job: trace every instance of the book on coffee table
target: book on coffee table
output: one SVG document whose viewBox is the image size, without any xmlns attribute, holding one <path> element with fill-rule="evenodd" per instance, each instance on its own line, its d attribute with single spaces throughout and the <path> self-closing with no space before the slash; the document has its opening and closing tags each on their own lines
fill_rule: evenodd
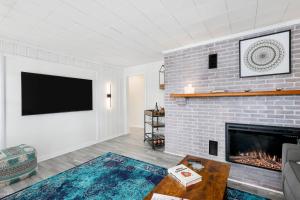
<svg viewBox="0 0 300 200">
<path fill-rule="evenodd" d="M 201 181 L 202 179 L 202 177 L 198 174 L 186 166 L 182 164 L 181 164 L 174 167 L 168 169 L 168 173 L 184 186 L 187 187 L 191 185 L 195 184 Z"/>
<path fill-rule="evenodd" d="M 155 193 L 154 193 L 151 199 L 152 200 L 187 200 L 189 199 L 185 199 L 177 197 L 166 195 Z"/>
</svg>

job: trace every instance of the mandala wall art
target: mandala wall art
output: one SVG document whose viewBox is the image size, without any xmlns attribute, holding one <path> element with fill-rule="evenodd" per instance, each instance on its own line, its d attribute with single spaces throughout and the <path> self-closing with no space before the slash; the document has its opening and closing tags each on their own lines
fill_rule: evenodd
<svg viewBox="0 0 300 200">
<path fill-rule="evenodd" d="M 240 77 L 247 77 L 268 75 L 281 74 L 291 73 L 291 31 L 286 31 L 277 33 L 266 35 L 239 41 L 240 59 Z"/>
</svg>

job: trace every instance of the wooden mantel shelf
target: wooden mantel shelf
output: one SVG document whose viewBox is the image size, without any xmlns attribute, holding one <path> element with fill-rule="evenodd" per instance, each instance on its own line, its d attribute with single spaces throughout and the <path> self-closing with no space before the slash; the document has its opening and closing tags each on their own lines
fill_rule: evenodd
<svg viewBox="0 0 300 200">
<path fill-rule="evenodd" d="M 233 97 L 252 96 L 281 96 L 296 95 L 300 95 L 300 90 L 283 90 L 277 91 L 259 91 L 241 92 L 220 92 L 202 93 L 187 94 L 183 94 L 171 93 L 170 96 L 174 98 L 192 98 L 211 97 Z"/>
</svg>

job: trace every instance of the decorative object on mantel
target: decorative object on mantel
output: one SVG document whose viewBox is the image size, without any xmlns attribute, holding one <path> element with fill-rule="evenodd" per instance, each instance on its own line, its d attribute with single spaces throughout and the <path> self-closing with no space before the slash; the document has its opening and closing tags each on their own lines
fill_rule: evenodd
<svg viewBox="0 0 300 200">
<path fill-rule="evenodd" d="M 291 31 L 282 31 L 284 32 L 275 33 L 247 39 L 239 41 L 240 61 L 240 77 L 248 77 L 268 75 L 283 74 L 291 73 Z"/>
<path fill-rule="evenodd" d="M 209 67 L 207 68 L 212 69 L 218 68 L 217 67 L 217 54 L 210 54 L 209 57 Z"/>
<path fill-rule="evenodd" d="M 159 88 L 163 90 L 165 89 L 165 67 L 166 66 L 162 65 L 159 71 Z"/>
<path fill-rule="evenodd" d="M 284 89 L 282 88 L 276 88 L 276 91 L 282 91 Z"/>
<path fill-rule="evenodd" d="M 195 88 L 191 85 L 193 84 L 188 84 L 188 86 L 184 87 L 184 93 L 187 94 L 194 94 L 195 92 Z"/>
<path fill-rule="evenodd" d="M 229 92 L 211 93 L 201 93 L 187 94 L 183 94 L 171 93 L 170 96 L 174 98 L 192 98 L 211 97 L 233 97 L 252 96 L 283 96 L 300 95 L 300 90 L 284 90 L 278 91 L 275 90 L 271 91 L 257 91 L 243 92 Z"/>
<path fill-rule="evenodd" d="M 244 90 L 244 92 L 250 92 L 251 90 L 252 89 L 248 89 Z"/>
</svg>

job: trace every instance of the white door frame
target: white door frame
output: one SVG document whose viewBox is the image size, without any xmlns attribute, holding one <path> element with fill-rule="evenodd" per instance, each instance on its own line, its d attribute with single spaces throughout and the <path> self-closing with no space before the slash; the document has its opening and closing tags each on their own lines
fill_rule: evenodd
<svg viewBox="0 0 300 200">
<path fill-rule="evenodd" d="M 146 83 L 146 78 L 145 73 L 131 73 L 133 74 L 129 74 L 125 76 L 125 82 L 126 80 L 125 89 L 125 93 L 124 91 L 125 97 L 125 120 L 126 124 L 125 125 L 125 129 L 126 133 L 129 133 L 128 120 L 129 120 L 128 117 L 128 100 L 129 84 L 129 78 L 133 76 L 143 76 L 144 78 L 144 111 L 146 108 L 146 102 L 147 104 L 146 99 L 147 90 Z"/>
</svg>

